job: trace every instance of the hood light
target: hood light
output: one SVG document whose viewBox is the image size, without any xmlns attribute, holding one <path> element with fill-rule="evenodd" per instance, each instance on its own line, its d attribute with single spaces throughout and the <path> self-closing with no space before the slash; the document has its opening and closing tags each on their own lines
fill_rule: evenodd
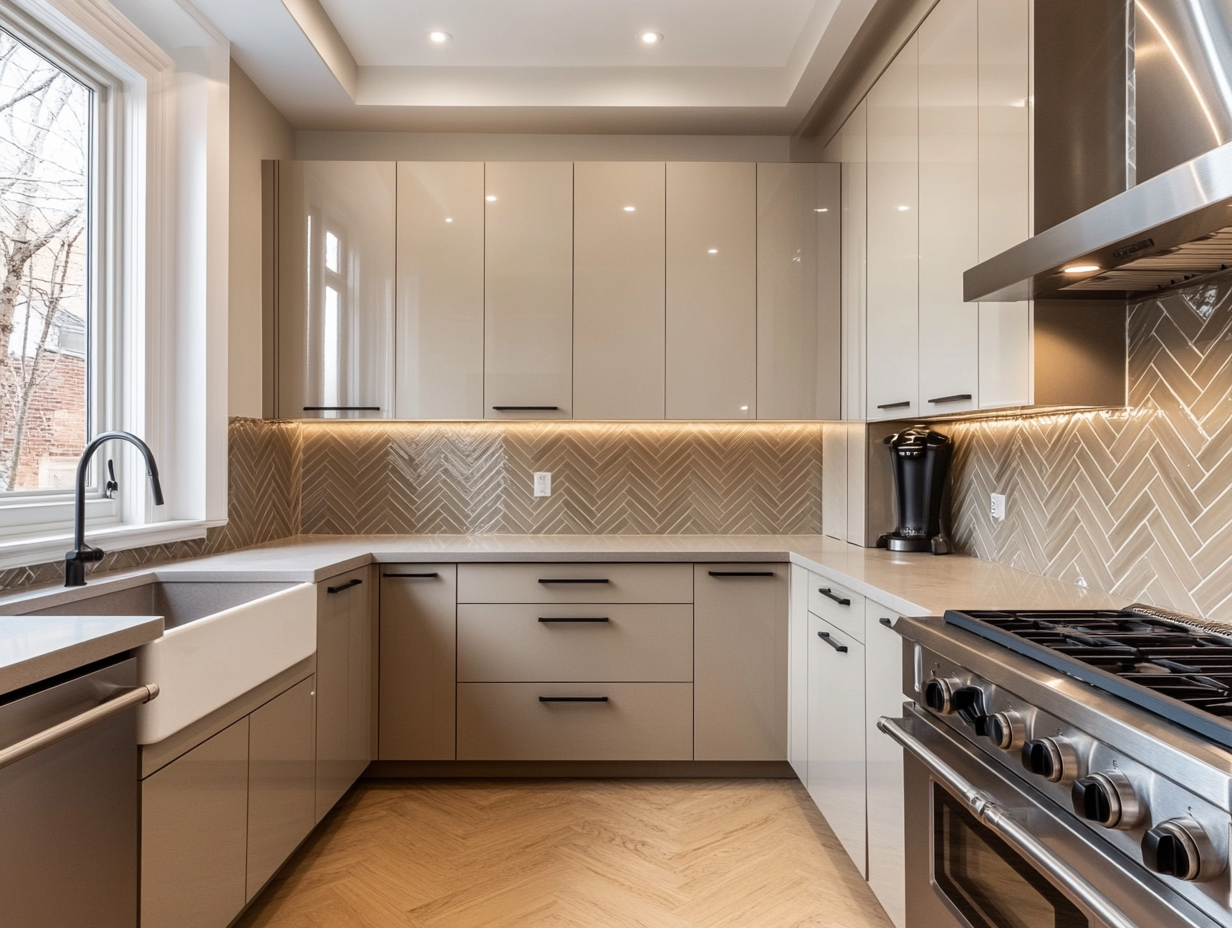
<svg viewBox="0 0 1232 928">
<path fill-rule="evenodd" d="M 432 44 L 443 45 L 451 41 L 452 37 L 447 31 L 435 30 L 428 33 L 428 39 Z"/>
<path fill-rule="evenodd" d="M 1073 265 L 1063 269 L 1063 273 L 1070 274 L 1080 274 L 1101 271 L 1101 266 L 1090 264 L 1082 264 L 1080 265 Z"/>
</svg>

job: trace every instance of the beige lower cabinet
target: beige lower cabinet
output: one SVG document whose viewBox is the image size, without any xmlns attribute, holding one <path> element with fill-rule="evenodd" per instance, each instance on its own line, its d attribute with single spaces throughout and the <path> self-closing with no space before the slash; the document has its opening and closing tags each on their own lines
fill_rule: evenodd
<svg viewBox="0 0 1232 928">
<path fill-rule="evenodd" d="M 457 647 L 457 564 L 386 564 L 380 566 L 380 667 L 378 756 L 382 760 L 453 760 L 455 756 L 455 718 Z"/>
<path fill-rule="evenodd" d="M 142 814 L 141 917 L 142 928 L 226 928 L 246 903 L 246 856 L 248 825 L 249 720 L 246 716 L 143 780 L 141 787 Z"/>
<path fill-rule="evenodd" d="M 314 681 L 310 676 L 249 715 L 247 879 L 246 901 L 253 898 L 314 827 L 315 786 Z"/>
<path fill-rule="evenodd" d="M 569 761 L 690 760 L 692 756 L 692 686 L 688 683 L 471 683 L 458 685 L 458 756 L 460 760 L 514 761 L 535 760 Z"/>
<path fill-rule="evenodd" d="M 905 927 L 904 792 L 903 752 L 900 746 L 876 728 L 879 717 L 901 718 L 905 698 L 902 692 L 903 656 L 902 638 L 891 628 L 899 613 L 869 599 L 866 607 L 867 619 L 865 645 L 865 718 L 868 856 L 868 882 L 897 928 Z"/>
<path fill-rule="evenodd" d="M 780 761 L 787 760 L 788 698 L 788 565 L 782 563 L 694 564 L 695 675 L 694 680 L 694 756 L 695 760 L 745 761 Z"/>
<path fill-rule="evenodd" d="M 316 712 L 316 786 L 315 819 L 319 822 L 365 770 L 371 759 L 371 663 L 370 570 L 365 567 L 318 583 L 318 598 Z"/>
<path fill-rule="evenodd" d="M 865 648 L 855 637 L 815 615 L 809 615 L 808 691 L 808 792 L 862 875 L 867 877 L 865 718 Z"/>
</svg>

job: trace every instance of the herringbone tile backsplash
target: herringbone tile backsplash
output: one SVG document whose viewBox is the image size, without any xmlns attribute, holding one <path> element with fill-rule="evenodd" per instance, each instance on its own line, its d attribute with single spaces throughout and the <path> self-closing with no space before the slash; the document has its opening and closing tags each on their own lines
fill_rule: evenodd
<svg viewBox="0 0 1232 928">
<path fill-rule="evenodd" d="M 1129 320 L 1129 409 L 1040 418 L 960 422 L 943 429 L 956 440 L 953 469 L 954 533 L 959 550 L 984 558 L 1187 612 L 1232 622 L 1232 378 L 1232 280 L 1178 292 L 1132 307 Z M 1007 519 L 999 524 L 989 517 L 989 493 L 1007 493 Z"/>
<path fill-rule="evenodd" d="M 306 533 L 520 533 L 544 534 L 638 533 L 815 533 L 821 529 L 821 432 L 819 424 L 744 423 L 736 424 L 468 423 L 422 424 L 418 423 L 302 423 L 303 457 L 302 531 Z M 552 472 L 552 496 L 536 499 L 531 495 L 534 471 Z"/>
</svg>

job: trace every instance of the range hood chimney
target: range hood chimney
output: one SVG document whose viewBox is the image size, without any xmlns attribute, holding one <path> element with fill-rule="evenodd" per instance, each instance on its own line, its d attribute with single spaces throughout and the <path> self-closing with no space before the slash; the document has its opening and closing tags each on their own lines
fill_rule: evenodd
<svg viewBox="0 0 1232 928">
<path fill-rule="evenodd" d="M 967 301 L 1072 300 L 1137 300 L 1174 287 L 1191 286 L 1232 267 L 1232 2 L 1217 0 L 1035 0 L 1035 237 L 965 272 L 963 289 Z"/>
</svg>

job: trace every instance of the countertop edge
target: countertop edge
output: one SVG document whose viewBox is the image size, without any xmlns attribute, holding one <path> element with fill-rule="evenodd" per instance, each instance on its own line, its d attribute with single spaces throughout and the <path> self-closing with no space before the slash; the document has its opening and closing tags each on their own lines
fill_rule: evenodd
<svg viewBox="0 0 1232 928">
<path fill-rule="evenodd" d="M 161 616 L 120 617 L 105 616 L 108 621 L 122 621 L 127 618 L 141 619 L 132 625 L 88 637 L 32 656 L 0 668 L 0 696 L 26 687 L 44 682 L 60 675 L 136 648 L 162 636 L 165 622 Z M 57 617 L 78 621 L 93 617 L 88 616 L 54 617 L 40 616 L 39 621 L 54 621 Z"/>
</svg>

